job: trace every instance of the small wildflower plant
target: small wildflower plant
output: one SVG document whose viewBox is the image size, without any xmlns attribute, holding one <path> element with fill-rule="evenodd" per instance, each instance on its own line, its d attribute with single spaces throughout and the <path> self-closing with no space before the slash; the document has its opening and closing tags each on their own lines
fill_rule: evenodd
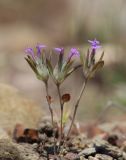
<svg viewBox="0 0 126 160">
<path fill-rule="evenodd" d="M 101 53 L 99 60 L 96 61 L 96 57 L 97 51 L 101 46 L 99 41 L 95 39 L 93 40 L 88 40 L 90 46 L 86 54 L 81 53 L 77 48 L 71 48 L 68 53 L 67 58 L 64 57 L 65 52 L 65 48 L 53 48 L 50 52 L 50 53 L 54 53 L 49 56 L 47 54 L 47 46 L 43 45 L 37 45 L 34 49 L 32 48 L 28 48 L 25 50 L 26 54 L 27 54 L 25 58 L 31 68 L 34 72 L 37 78 L 43 82 L 44 82 L 46 91 L 46 97 L 49 108 L 49 109 L 51 116 L 51 120 L 53 128 L 54 129 L 55 128 L 54 121 L 54 117 L 52 105 L 52 99 L 50 95 L 49 94 L 48 81 L 50 76 L 52 78 L 55 85 L 56 85 L 60 104 L 61 115 L 60 118 L 60 135 L 59 146 L 61 146 L 64 142 L 70 135 L 71 130 L 74 123 L 75 118 L 80 101 L 83 94 L 88 81 L 95 76 L 96 72 L 102 68 L 104 64 L 103 58 L 104 54 L 104 52 Z M 84 80 L 80 93 L 79 93 L 74 106 L 72 118 L 70 126 L 66 135 L 64 135 L 64 122 L 63 118 L 64 112 L 64 104 L 68 102 L 71 99 L 70 94 L 67 93 L 62 95 L 60 87 L 64 80 L 68 77 L 76 70 L 81 67 L 83 68 Z M 52 61 L 51 56 L 52 58 L 53 54 L 57 54 L 58 58 L 58 59 L 55 66 L 52 65 Z M 80 64 L 75 65 L 77 64 L 75 62 L 77 57 L 80 61 Z M 55 138 L 55 132 L 54 135 L 54 147 L 56 147 Z"/>
</svg>

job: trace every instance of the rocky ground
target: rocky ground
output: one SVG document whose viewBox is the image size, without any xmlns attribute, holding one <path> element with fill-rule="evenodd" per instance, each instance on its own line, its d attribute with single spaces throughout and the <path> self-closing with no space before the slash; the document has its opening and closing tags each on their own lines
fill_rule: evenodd
<svg viewBox="0 0 126 160">
<path fill-rule="evenodd" d="M 55 151 L 54 148 L 54 144 L 53 129 L 50 123 L 49 118 L 45 116 L 42 109 L 33 102 L 34 101 L 29 100 L 19 93 L 19 91 L 11 86 L 3 84 L 0 84 L 0 130 L 0 160 L 46 160 L 50 159 L 55 160 L 117 160 L 126 160 L 126 125 L 125 120 L 121 121 L 105 123 L 96 122 L 84 123 L 80 124 L 80 123 L 75 124 L 71 133 L 71 135 L 68 139 L 64 139 L 59 148 L 59 138 L 60 140 L 59 131 L 60 129 L 58 123 L 56 123 L 55 128 Z M 66 125 L 64 134 L 67 134 L 68 126 Z"/>
<path fill-rule="evenodd" d="M 49 122 L 44 120 L 39 124 L 41 124 L 38 129 L 34 129 L 26 128 L 22 125 L 16 125 L 15 130 L 14 128 L 13 138 L 11 137 L 3 130 L 0 131 L 0 159 L 3 160 L 126 160 L 126 138 L 125 134 L 126 128 L 126 124 L 121 122 L 115 123 L 107 123 L 99 125 L 100 124 L 89 124 L 84 126 L 82 125 L 79 131 L 75 126 L 73 129 L 71 135 L 68 139 L 63 142 L 59 150 L 59 144 L 58 127 L 56 133 L 56 139 L 55 137 L 56 142 L 55 151 L 54 150 L 54 145 L 53 130 Z M 54 152 L 56 153 L 54 156 Z"/>
</svg>

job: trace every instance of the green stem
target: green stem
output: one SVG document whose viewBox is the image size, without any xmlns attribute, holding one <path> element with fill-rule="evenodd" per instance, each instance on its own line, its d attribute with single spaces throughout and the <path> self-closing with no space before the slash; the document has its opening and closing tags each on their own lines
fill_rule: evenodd
<svg viewBox="0 0 126 160">
<path fill-rule="evenodd" d="M 67 134 L 66 139 L 69 137 L 72 127 L 74 123 L 75 118 L 77 111 L 80 101 L 81 98 L 85 89 L 87 83 L 87 79 L 86 79 L 83 84 L 82 88 L 79 95 L 75 104 L 74 111 L 72 119 L 70 126 L 70 127 Z"/>
</svg>

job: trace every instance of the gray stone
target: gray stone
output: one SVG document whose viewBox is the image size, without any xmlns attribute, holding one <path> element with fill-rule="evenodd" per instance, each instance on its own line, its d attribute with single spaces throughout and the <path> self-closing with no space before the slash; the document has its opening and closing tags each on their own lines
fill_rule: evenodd
<svg viewBox="0 0 126 160">
<path fill-rule="evenodd" d="M 114 159 L 110 156 L 103 154 L 98 154 L 94 157 L 100 160 L 112 160 Z"/>
<path fill-rule="evenodd" d="M 96 153 L 96 149 L 94 148 L 87 148 L 85 149 L 79 153 L 79 156 L 83 155 L 88 156 Z"/>
<path fill-rule="evenodd" d="M 20 155 L 19 150 L 15 147 L 17 146 L 13 145 L 13 143 L 8 140 L 4 139 L 3 139 L 1 140 L 0 141 L 0 159 L 4 159 L 7 160 L 5 159 L 16 160 L 23 160 L 21 156 Z"/>
<path fill-rule="evenodd" d="M 89 155 L 88 160 L 100 160 L 94 157 L 90 156 Z"/>
<path fill-rule="evenodd" d="M 29 144 L 18 144 L 11 141 L 7 139 L 4 139 L 0 140 L 0 159 L 3 160 L 37 160 L 39 159 L 39 155 L 38 153 L 34 151 L 33 146 Z"/>
<path fill-rule="evenodd" d="M 107 141 L 101 140 L 99 141 L 94 141 L 94 146 L 96 150 L 97 153 L 105 154 L 110 156 L 116 159 L 121 158 L 119 157 L 123 157 L 123 152 L 117 147 L 110 145 Z"/>
<path fill-rule="evenodd" d="M 28 144 L 24 144 L 22 145 L 17 145 L 17 149 L 19 150 L 20 154 L 20 155 L 22 158 L 22 160 L 38 160 L 39 156 L 40 155 L 36 152 L 35 152 L 33 148 L 34 148 L 32 145 Z"/>
</svg>

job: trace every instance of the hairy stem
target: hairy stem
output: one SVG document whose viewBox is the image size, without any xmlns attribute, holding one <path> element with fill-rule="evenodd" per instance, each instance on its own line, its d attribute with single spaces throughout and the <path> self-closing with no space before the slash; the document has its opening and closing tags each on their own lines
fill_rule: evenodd
<svg viewBox="0 0 126 160">
<path fill-rule="evenodd" d="M 70 127 L 67 134 L 66 138 L 68 138 L 70 134 L 72 127 L 74 123 L 75 118 L 79 104 L 84 91 L 87 83 L 87 79 L 86 78 L 83 84 L 82 88 L 79 95 L 75 104 L 74 111 L 71 122 Z"/>
<path fill-rule="evenodd" d="M 61 130 L 60 131 L 60 135 L 61 133 L 60 138 L 61 138 L 60 141 L 62 139 L 63 135 L 63 106 L 61 94 L 60 90 L 60 86 L 58 84 L 57 87 L 59 98 L 61 111 L 60 125 Z"/>
</svg>

